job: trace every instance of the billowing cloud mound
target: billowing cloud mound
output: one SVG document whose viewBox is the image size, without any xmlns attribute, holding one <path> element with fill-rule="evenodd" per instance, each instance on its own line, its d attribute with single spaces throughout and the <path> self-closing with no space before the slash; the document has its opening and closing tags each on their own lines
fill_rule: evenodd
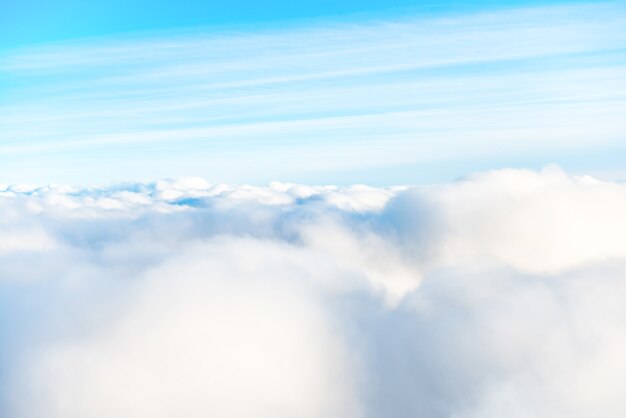
<svg viewBox="0 0 626 418">
<path fill-rule="evenodd" d="M 0 186 L 0 415 L 14 418 L 315 417 L 499 418 L 504 417 L 626 417 L 626 333 L 626 185 L 567 175 L 552 167 L 542 171 L 504 170 L 473 175 L 450 185 L 417 188 L 317 187 L 278 183 L 265 187 L 210 185 L 199 178 L 99 188 Z"/>
</svg>

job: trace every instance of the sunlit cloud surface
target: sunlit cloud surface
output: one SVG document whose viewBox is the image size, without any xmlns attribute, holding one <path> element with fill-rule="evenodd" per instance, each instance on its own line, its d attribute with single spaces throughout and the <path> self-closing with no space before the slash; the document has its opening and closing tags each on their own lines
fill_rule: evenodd
<svg viewBox="0 0 626 418">
<path fill-rule="evenodd" d="M 540 171 L 504 170 L 472 175 L 458 182 L 432 187 L 389 188 L 317 186 L 277 183 L 264 187 L 212 184 L 197 178 L 85 188 L 58 186 L 2 185 L 0 194 L 0 412 L 7 417 L 94 418 L 143 417 L 404 417 L 624 417 L 626 299 L 626 185 L 566 174 L 553 166 Z"/>
</svg>

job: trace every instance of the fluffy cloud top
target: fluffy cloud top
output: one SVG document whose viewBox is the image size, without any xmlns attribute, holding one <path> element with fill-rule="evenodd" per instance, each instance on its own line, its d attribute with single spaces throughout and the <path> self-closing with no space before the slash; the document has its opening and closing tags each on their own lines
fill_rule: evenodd
<svg viewBox="0 0 626 418">
<path fill-rule="evenodd" d="M 626 216 L 626 185 L 567 175 L 554 167 L 542 171 L 504 170 L 477 174 L 448 185 L 415 188 L 324 187 L 274 183 L 267 187 L 212 185 L 198 178 L 91 188 L 0 186 L 0 415 L 17 418 L 222 417 L 429 417 L 480 418 L 521 417 L 625 417 L 626 405 L 621 392 L 626 383 Z"/>
</svg>

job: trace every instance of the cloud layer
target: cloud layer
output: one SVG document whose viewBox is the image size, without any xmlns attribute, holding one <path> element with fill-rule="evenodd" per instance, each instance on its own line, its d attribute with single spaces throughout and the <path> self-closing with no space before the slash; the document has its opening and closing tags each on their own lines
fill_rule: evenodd
<svg viewBox="0 0 626 418">
<path fill-rule="evenodd" d="M 315 186 L 275 183 L 267 187 L 215 185 L 193 178 L 144 184 L 132 183 L 103 188 L 0 186 L 0 415 L 20 418 L 207 417 L 483 417 L 623 417 L 626 411 L 621 389 L 626 383 L 626 306 L 626 185 L 567 175 L 556 167 L 540 171 L 504 170 L 476 174 L 444 186 L 391 188 Z"/>
</svg>

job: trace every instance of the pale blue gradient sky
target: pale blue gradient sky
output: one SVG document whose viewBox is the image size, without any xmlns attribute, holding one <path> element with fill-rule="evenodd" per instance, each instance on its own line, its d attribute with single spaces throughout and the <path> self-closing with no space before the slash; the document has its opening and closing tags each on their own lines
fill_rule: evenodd
<svg viewBox="0 0 626 418">
<path fill-rule="evenodd" d="M 626 176 L 626 7 L 623 3 L 576 3 L 517 7 L 439 8 L 437 13 L 375 13 L 339 17 L 289 21 L 228 30 L 210 26 L 180 29 L 181 24 L 155 31 L 115 35 L 92 31 L 99 37 L 3 48 L 0 65 L 0 183 L 103 182 L 197 175 L 215 182 L 267 183 L 272 180 L 318 183 L 420 184 L 451 180 L 470 171 L 512 166 L 536 167 L 556 163 L 567 169 L 613 178 Z"/>
</svg>

